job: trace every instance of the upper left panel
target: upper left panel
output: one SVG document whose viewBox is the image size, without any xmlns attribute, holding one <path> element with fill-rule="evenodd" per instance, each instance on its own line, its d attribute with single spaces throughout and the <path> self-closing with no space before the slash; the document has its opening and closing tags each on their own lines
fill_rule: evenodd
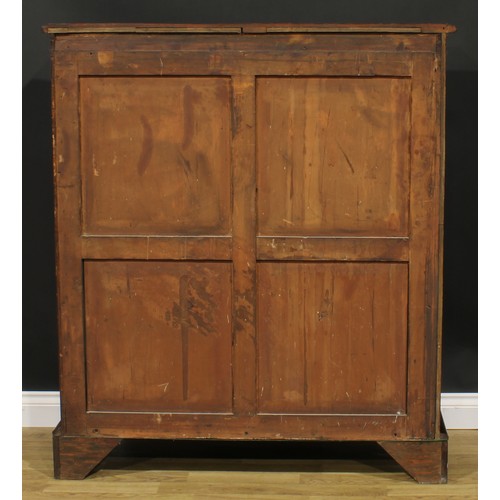
<svg viewBox="0 0 500 500">
<path fill-rule="evenodd" d="M 230 203 L 231 195 L 230 178 L 231 96 L 230 77 L 80 77 L 80 111 L 82 187 L 82 221 L 84 234 L 107 235 L 226 235 L 231 233 Z"/>
</svg>

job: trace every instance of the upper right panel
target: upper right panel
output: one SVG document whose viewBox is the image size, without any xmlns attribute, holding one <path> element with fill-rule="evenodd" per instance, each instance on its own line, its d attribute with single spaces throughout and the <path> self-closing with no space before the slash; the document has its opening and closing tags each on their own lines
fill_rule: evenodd
<svg viewBox="0 0 500 500">
<path fill-rule="evenodd" d="M 256 99 L 257 143 L 257 185 L 258 235 L 336 236 L 408 236 L 408 214 L 409 200 L 411 79 L 397 77 L 258 77 Z"/>
</svg>

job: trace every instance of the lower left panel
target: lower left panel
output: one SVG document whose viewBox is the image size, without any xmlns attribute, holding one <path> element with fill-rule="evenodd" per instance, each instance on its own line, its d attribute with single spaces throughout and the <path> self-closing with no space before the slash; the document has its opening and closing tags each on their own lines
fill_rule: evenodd
<svg viewBox="0 0 500 500">
<path fill-rule="evenodd" d="M 191 412 L 232 413 L 231 263 L 170 262 L 150 261 L 86 261 L 84 265 L 85 282 L 85 327 L 87 394 L 87 410 L 92 411 Z"/>
</svg>

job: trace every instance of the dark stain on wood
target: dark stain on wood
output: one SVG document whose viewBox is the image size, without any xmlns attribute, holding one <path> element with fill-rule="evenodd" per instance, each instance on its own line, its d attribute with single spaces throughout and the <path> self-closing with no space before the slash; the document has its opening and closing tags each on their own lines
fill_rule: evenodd
<svg viewBox="0 0 500 500">
<path fill-rule="evenodd" d="M 171 317 L 173 326 L 179 327 L 181 331 L 182 347 L 182 393 L 184 401 L 187 401 L 189 394 L 189 337 L 190 333 L 198 332 L 204 335 L 217 332 L 213 327 L 214 318 L 213 312 L 216 305 L 211 294 L 206 290 L 209 283 L 207 277 L 196 278 L 192 276 L 184 275 L 179 278 L 179 302 L 174 304 L 172 308 L 172 315 L 166 313 L 165 318 L 169 323 Z"/>
<path fill-rule="evenodd" d="M 182 165 L 184 174 L 185 174 L 187 178 L 192 173 L 191 164 L 189 160 L 183 155 L 180 149 L 178 149 L 177 152 L 177 156 L 180 164 Z"/>
<path fill-rule="evenodd" d="M 71 147 L 69 147 L 69 135 L 67 131 L 62 131 L 62 137 L 60 141 L 62 144 L 62 157 L 63 161 L 61 162 L 58 160 L 61 158 L 57 158 L 57 169 L 56 169 L 58 173 L 63 173 L 66 165 L 70 164 L 72 159 L 71 152 Z"/>
<path fill-rule="evenodd" d="M 372 351 L 375 352 L 375 335 L 376 337 L 375 328 L 375 290 L 372 290 L 371 297 L 371 325 L 372 347 Z M 376 381 L 376 379 L 378 377 L 374 377 Z"/>
<path fill-rule="evenodd" d="M 434 289 L 433 284 L 433 280 L 432 259 L 428 253 L 425 260 L 424 278 L 425 294 L 424 304 L 425 309 L 423 314 L 425 327 L 424 334 L 424 342 L 426 346 L 425 356 L 424 360 L 425 372 L 430 373 L 435 372 L 436 368 L 435 364 L 436 360 L 435 345 L 435 309 L 432 302 L 435 298 L 433 294 Z M 435 414 L 431 410 L 435 395 L 435 390 L 433 385 L 426 381 L 427 389 L 430 393 L 430 397 L 426 399 L 425 403 L 426 409 L 425 419 L 427 428 L 432 429 L 435 423 Z"/>
<path fill-rule="evenodd" d="M 233 107 L 231 111 L 231 123 L 232 133 L 233 139 L 239 130 L 241 123 L 241 112 L 239 108 L 240 107 Z"/>
<path fill-rule="evenodd" d="M 227 105 L 229 97 L 229 90 L 227 85 L 218 85 L 216 89 L 215 95 L 217 100 L 219 100 L 221 105 Z"/>
<path fill-rule="evenodd" d="M 140 117 L 143 130 L 143 137 L 141 151 L 139 159 L 137 165 L 137 173 L 141 176 L 145 173 L 150 163 L 152 155 L 153 149 L 153 135 L 152 128 L 147 118 L 143 115 Z"/>
<path fill-rule="evenodd" d="M 308 404 L 308 397 L 309 393 L 308 382 L 308 335 L 305 333 L 303 336 L 303 402 L 305 408 Z M 305 279 L 304 277 L 303 290 L 303 297 L 302 301 L 303 313 L 303 331 L 307 333 L 307 305 L 308 305 L 306 300 L 307 288 L 305 285 Z"/>
<path fill-rule="evenodd" d="M 344 150 L 339 142 L 337 140 L 337 144 L 345 159 L 350 169 L 352 174 L 356 173 L 353 165 L 347 154 Z"/>
<path fill-rule="evenodd" d="M 330 290 L 326 289 L 323 296 L 321 305 L 317 314 L 319 322 L 326 318 L 330 316 L 333 312 L 333 301 L 331 296 L 330 298 Z M 334 288 L 334 279 L 332 279 L 332 288 Z"/>
<path fill-rule="evenodd" d="M 190 279 L 189 276 L 184 275 L 180 277 L 179 284 L 179 303 L 177 309 L 174 304 L 174 311 L 177 315 L 181 332 L 182 352 L 182 393 L 184 402 L 188 399 L 189 383 L 189 343 L 188 302 L 188 288 Z"/>
<path fill-rule="evenodd" d="M 252 307 L 248 304 L 240 304 L 235 310 L 235 328 L 238 330 L 245 330 L 252 317 Z"/>
<path fill-rule="evenodd" d="M 182 144 L 182 148 L 185 149 L 190 145 L 193 138 L 195 124 L 194 119 L 194 102 L 197 96 L 197 95 L 193 89 L 190 85 L 185 85 L 183 92 L 183 98 L 184 124 Z"/>
<path fill-rule="evenodd" d="M 374 110 L 368 107 L 362 107 L 361 106 L 360 111 L 364 118 L 371 124 L 376 127 L 380 127 L 383 126 L 382 122 L 380 119 L 379 115 L 380 111 L 379 110 L 375 112 Z"/>
<path fill-rule="evenodd" d="M 200 333 L 203 335 L 217 334 L 217 330 L 213 327 L 214 317 L 214 308 L 218 307 L 214 301 L 212 293 L 208 292 L 209 281 L 206 277 L 196 278 L 192 276 L 181 276 L 179 283 L 179 302 L 174 303 L 171 312 L 168 317 L 174 327 L 184 327 Z"/>
<path fill-rule="evenodd" d="M 427 193 L 429 197 L 430 200 L 432 200 L 434 195 L 435 185 L 435 181 L 432 176 L 429 176 L 427 187 Z"/>
</svg>

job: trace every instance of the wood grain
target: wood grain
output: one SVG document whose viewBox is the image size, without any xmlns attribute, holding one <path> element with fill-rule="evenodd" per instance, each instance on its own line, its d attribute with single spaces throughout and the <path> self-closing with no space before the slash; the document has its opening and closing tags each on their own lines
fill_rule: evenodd
<svg viewBox="0 0 500 500">
<path fill-rule="evenodd" d="M 88 234 L 157 234 L 207 234 L 222 235 L 230 232 L 230 177 L 229 173 L 230 143 L 230 95 L 229 80 L 222 78 L 100 78 L 93 77 L 80 79 L 80 104 L 82 148 L 83 200 L 83 231 Z"/>
<path fill-rule="evenodd" d="M 447 440 L 436 440 L 434 441 L 380 442 L 381 446 L 418 482 L 424 484 L 438 484 L 447 482 Z"/>
<path fill-rule="evenodd" d="M 352 413 L 387 413 L 403 415 L 406 411 L 406 358 L 397 354 L 406 352 L 407 267 L 403 264 L 258 263 L 258 293 L 259 411 L 275 413 Z"/>
<path fill-rule="evenodd" d="M 221 236 L 189 236 L 167 237 L 154 235 L 150 236 L 125 236 L 109 235 L 91 236 L 87 235 L 81 239 L 82 258 L 87 259 L 110 259 L 169 260 L 224 260 L 228 261 L 231 259 L 232 243 L 231 237 Z"/>
<path fill-rule="evenodd" d="M 233 77 L 233 113 L 232 117 L 233 135 L 233 255 L 233 299 L 234 349 L 233 369 L 234 385 L 234 410 L 236 414 L 250 415 L 255 413 L 256 401 L 256 300 L 255 286 L 256 264 L 255 235 L 256 214 L 255 209 L 255 194 L 256 190 L 255 177 L 255 77 Z"/>
<path fill-rule="evenodd" d="M 102 411 L 185 411 L 232 412 L 230 289 L 230 265 L 225 263 L 119 262 L 97 261 L 85 263 L 87 409 Z"/>
<path fill-rule="evenodd" d="M 422 484 L 433 484 L 446 483 L 448 479 L 448 435 L 443 420 L 440 418 L 440 432 L 434 440 L 398 441 L 387 441 L 378 443 L 417 481 Z"/>
<path fill-rule="evenodd" d="M 383 33 L 397 33 L 401 32 L 416 33 L 435 33 L 452 32 L 456 29 L 453 25 L 445 24 L 382 24 L 307 24 L 281 23 L 261 24 L 257 23 L 247 24 L 191 24 L 175 23 L 171 24 L 149 23 L 108 23 L 104 24 L 82 23 L 67 24 L 61 23 L 58 24 L 51 24 L 43 27 L 44 31 L 51 34 L 100 33 L 163 33 L 183 32 L 200 33 L 209 33 L 213 32 L 232 33 L 250 32 L 254 33 L 285 32 L 314 32 L 318 33 L 331 32 L 351 32 L 362 33 L 366 32 Z"/>
<path fill-rule="evenodd" d="M 187 413 L 171 412 L 88 412 L 87 417 L 88 433 L 96 436 L 130 438 L 201 439 L 246 440 L 313 440 L 317 441 L 332 440 L 342 441 L 351 440 L 355 441 L 404 439 L 406 422 L 405 415 L 389 414 L 331 414 L 314 413 L 310 414 L 265 413 L 246 415 L 236 411 L 233 415 L 196 412 Z"/>
<path fill-rule="evenodd" d="M 283 237 L 257 236 L 257 258 L 261 260 L 301 260 L 350 261 L 407 261 L 409 257 L 409 243 L 408 238 L 399 238 L 343 237 L 299 237 L 289 236 Z"/>
<path fill-rule="evenodd" d="M 274 33 L 270 36 L 239 35 L 209 34 L 198 37 L 188 34 L 171 34 L 167 36 L 153 33 L 146 36 L 138 36 L 134 34 L 121 34 L 117 36 L 100 36 L 97 44 L 95 34 L 74 34 L 70 36 L 55 36 L 55 50 L 82 61 L 91 59 L 98 60 L 99 51 L 125 52 L 134 53 L 140 52 L 140 56 L 147 56 L 149 52 L 154 52 L 157 57 L 159 52 L 185 52 L 208 51 L 215 55 L 226 52 L 261 52 L 285 55 L 286 52 L 311 52 L 320 51 L 323 56 L 334 56 L 338 53 L 347 52 L 354 56 L 361 53 L 366 56 L 371 55 L 375 57 L 389 57 L 389 53 L 399 61 L 407 53 L 436 51 L 437 40 L 435 36 L 416 36 L 412 34 L 365 34 L 361 33 L 353 34 L 344 33 L 340 35 L 323 33 L 320 37 L 310 33 L 296 33 L 286 34 Z M 131 68 L 141 60 L 129 61 Z"/>
<path fill-rule="evenodd" d="M 409 285 L 409 317 L 408 380 L 408 437 L 420 437 L 435 438 L 438 425 L 436 407 L 437 359 L 437 316 L 438 308 L 439 216 L 441 192 L 439 146 L 441 142 L 439 116 L 440 106 L 438 89 L 439 63 L 437 56 L 415 54 L 412 100 L 412 134 L 411 151 L 412 163 L 411 174 L 410 215 L 412 231 L 410 244 Z"/>
<path fill-rule="evenodd" d="M 437 365 L 436 384 L 436 418 L 435 423 L 436 427 L 435 431 L 437 435 L 440 431 L 441 385 L 442 387 L 442 347 L 443 303 L 444 281 L 444 226 L 445 170 L 446 151 L 445 144 L 446 132 L 445 127 L 446 105 L 446 52 L 447 34 L 441 34 L 441 51 L 437 56 L 440 62 L 439 87 L 441 91 L 439 96 L 440 108 L 438 116 L 438 120 L 440 129 L 440 138 L 439 147 L 440 165 L 439 164 L 440 173 L 439 243 L 438 282 L 437 340 L 436 365 Z"/>
<path fill-rule="evenodd" d="M 303 76 L 362 76 L 371 77 L 375 75 L 383 76 L 404 77 L 411 77 L 411 58 L 409 54 L 401 51 L 391 53 L 379 52 L 367 52 L 362 55 L 352 51 L 342 51 L 328 52 L 324 49 L 316 50 L 307 46 L 307 40 L 303 40 L 303 44 L 293 43 L 287 50 L 279 51 L 273 46 L 268 50 L 256 50 L 250 47 L 245 50 L 229 50 L 225 47 L 209 50 L 204 46 L 197 50 L 185 50 L 179 47 L 174 50 L 140 51 L 140 58 L 136 58 L 139 51 L 127 49 L 120 51 L 103 50 L 98 52 L 77 52 L 80 74 L 91 77 L 104 76 L 165 76 L 178 77 L 194 74 L 207 77 L 215 75 L 224 76 L 235 75 L 276 75 L 291 74 Z M 190 58 L 185 57 L 187 51 Z"/>
<path fill-rule="evenodd" d="M 259 78 L 257 89 L 257 120 L 259 124 L 257 138 L 258 229 L 260 235 L 341 235 L 408 236 L 408 230 L 410 80 L 405 79 L 379 78 L 316 78 Z"/>
<path fill-rule="evenodd" d="M 62 432 L 84 433 L 85 405 L 84 328 L 82 323 L 83 299 L 83 284 L 81 254 L 79 239 L 81 232 L 81 212 L 79 154 L 78 99 L 76 68 L 53 54 L 53 100 L 52 104 L 54 149 L 53 154 L 56 242 L 56 275 L 58 310 L 58 339 L 62 426 Z"/>
<path fill-rule="evenodd" d="M 73 436 L 62 433 L 59 427 L 54 430 L 53 437 L 54 475 L 55 479 L 84 479 L 116 446 L 120 444 L 121 440 L 116 438 Z"/>
</svg>

